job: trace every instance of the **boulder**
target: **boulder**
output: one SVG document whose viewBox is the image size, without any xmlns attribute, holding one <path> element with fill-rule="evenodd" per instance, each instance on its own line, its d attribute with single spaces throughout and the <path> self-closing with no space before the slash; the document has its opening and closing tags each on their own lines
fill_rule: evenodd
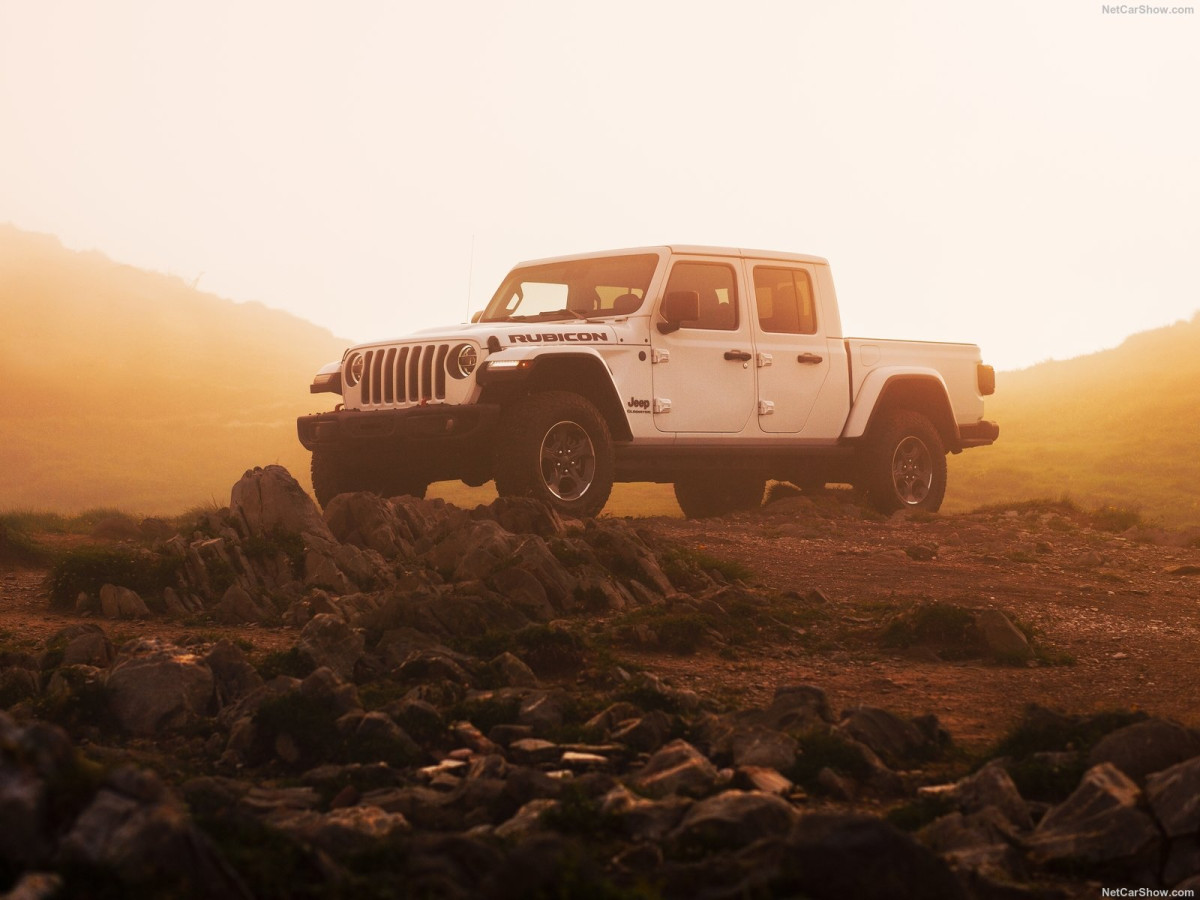
<svg viewBox="0 0 1200 900">
<path fill-rule="evenodd" d="M 74 866 L 87 866 L 108 869 L 131 889 L 130 896 L 139 893 L 133 886 L 175 884 L 187 887 L 189 896 L 209 898 L 248 898 L 248 892 L 204 836 L 191 823 L 182 807 L 163 799 L 149 801 L 106 787 L 98 791 L 61 841 L 58 852 L 59 862 Z"/>
<path fill-rule="evenodd" d="M 1027 805 L 1006 769 L 1001 764 L 993 763 L 983 767 L 979 771 L 960 780 L 954 785 L 953 796 L 962 811 L 968 813 L 979 812 L 990 807 L 995 809 L 1013 826 L 1022 830 L 1033 829 L 1033 821 Z"/>
<path fill-rule="evenodd" d="M 313 617 L 303 628 L 296 648 L 318 667 L 327 667 L 347 681 L 353 678 L 355 665 L 364 653 L 365 641 L 361 633 L 349 626 L 339 618 L 331 614 L 320 614 Z"/>
<path fill-rule="evenodd" d="M 207 714 L 214 693 L 214 677 L 210 669 L 193 653 L 155 640 L 143 640 L 133 650 L 133 655 L 117 663 L 108 674 L 105 683 L 112 711 L 123 730 L 136 735 L 151 736 L 164 729 L 187 724 Z"/>
<path fill-rule="evenodd" d="M 240 648 L 228 640 L 220 640 L 202 660 L 213 674 L 218 709 L 231 703 L 240 699 L 263 686 L 263 679 L 245 657 Z"/>
<path fill-rule="evenodd" d="M 660 710 L 653 710 L 647 714 L 624 722 L 611 733 L 611 740 L 625 745 L 638 752 L 655 752 L 669 739 L 673 725 L 672 717 Z"/>
<path fill-rule="evenodd" d="M 786 840 L 780 873 L 772 887 L 778 896 L 803 895 L 821 900 L 851 896 L 857 900 L 966 900 L 966 892 L 944 863 L 910 837 L 879 819 L 860 815 L 815 813 L 802 817 Z"/>
<path fill-rule="evenodd" d="M 674 845 L 686 851 L 692 849 L 700 851 L 744 846 L 760 838 L 785 835 L 798 816 L 789 803 L 775 795 L 756 791 L 729 790 L 698 802 L 689 809 L 670 838 Z"/>
<path fill-rule="evenodd" d="M 121 619 L 144 618 L 149 617 L 150 611 L 140 596 L 135 592 L 127 588 L 108 584 L 104 584 L 100 590 L 100 601 L 102 613 L 108 619 Z"/>
<path fill-rule="evenodd" d="M 231 625 L 253 623 L 271 624 L 277 621 L 279 616 L 269 604 L 258 601 L 240 585 L 235 583 L 226 590 L 213 610 L 214 617 L 219 623 Z"/>
<path fill-rule="evenodd" d="M 666 745 L 651 757 L 640 771 L 636 773 L 631 783 L 635 790 L 648 796 L 660 797 L 672 794 L 682 794 L 692 796 L 703 796 L 711 792 L 718 780 L 718 771 L 711 761 L 692 745 L 681 738 Z"/>
<path fill-rule="evenodd" d="M 1033 651 L 1026 636 L 1011 621 L 1002 611 L 994 609 L 981 609 L 974 614 L 975 626 L 980 638 L 993 657 L 1006 661 L 1022 661 L 1032 658 Z"/>
<path fill-rule="evenodd" d="M 735 732 L 732 737 L 731 748 L 733 764 L 738 767 L 765 767 L 781 771 L 789 769 L 794 765 L 799 747 L 795 738 L 781 732 L 759 727 L 752 727 Z"/>
<path fill-rule="evenodd" d="M 281 810 L 267 817 L 266 823 L 301 842 L 310 844 L 337 858 L 364 852 L 378 846 L 380 842 L 411 831 L 411 826 L 405 817 L 397 812 L 388 812 L 374 806 L 358 805 L 330 810 L 327 814 L 311 810 Z"/>
<path fill-rule="evenodd" d="M 544 502 L 532 498 L 518 497 L 501 497 L 488 506 L 477 507 L 471 514 L 473 518 L 481 519 L 488 518 L 495 520 L 504 529 L 515 534 L 535 534 L 544 538 L 548 538 L 561 535 L 565 530 L 565 526 L 558 512 Z"/>
<path fill-rule="evenodd" d="M 373 493 L 360 492 L 337 495 L 325 508 L 324 518 L 334 536 L 342 543 L 376 551 L 385 559 L 408 558 L 414 555 L 414 537 L 408 524 L 398 513 L 393 503 Z"/>
<path fill-rule="evenodd" d="M 623 786 L 617 786 L 608 791 L 600 802 L 599 811 L 607 819 L 617 822 L 620 829 L 629 839 L 640 841 L 659 841 L 676 828 L 694 801 L 680 796 L 671 796 L 658 800 L 650 800 L 636 795 Z"/>
<path fill-rule="evenodd" d="M 1143 784 L 1149 774 L 1161 771 L 1200 755 L 1200 734 L 1177 723 L 1156 717 L 1131 724 L 1110 733 L 1094 745 L 1088 756 L 1089 767 L 1105 762 L 1111 763 L 1139 784 Z"/>
<path fill-rule="evenodd" d="M 95 625 L 81 625 L 70 629 L 78 632 L 68 638 L 60 665 L 88 665 L 106 669 L 114 661 L 116 654 L 114 647 L 102 629 Z M 67 628 L 53 637 L 49 643 L 53 644 L 60 637 L 67 638 Z"/>
<path fill-rule="evenodd" d="M 823 690 L 813 685 L 796 685 L 777 687 L 772 702 L 759 718 L 769 727 L 782 730 L 804 731 L 833 721 L 833 717 L 827 697 Z"/>
<path fill-rule="evenodd" d="M 1110 763 L 1102 763 L 1088 770 L 1075 791 L 1066 801 L 1048 811 L 1027 841 L 1030 859 L 1040 864 L 1077 868 L 1086 866 L 1129 877 L 1135 877 L 1156 864 L 1161 844 L 1160 832 L 1153 819 L 1139 808 L 1142 793 L 1133 781 Z"/>
<path fill-rule="evenodd" d="M 882 709 L 864 706 L 848 710 L 838 728 L 841 732 L 867 746 L 891 766 L 898 766 L 928 758 L 936 754 L 938 747 L 916 725 Z"/>
<path fill-rule="evenodd" d="M 1152 811 L 1168 837 L 1173 838 L 1200 833 L 1200 755 L 1147 777 L 1145 795 Z"/>
<path fill-rule="evenodd" d="M 537 677 L 530 667 L 514 654 L 506 651 L 489 661 L 488 666 L 497 682 L 501 687 L 536 687 L 539 683 Z"/>
<path fill-rule="evenodd" d="M 247 471 L 232 488 L 229 510 L 230 516 L 239 523 L 245 535 L 267 535 L 274 533 L 302 534 L 308 532 L 333 540 L 333 536 L 313 501 L 286 469 L 276 464 L 263 468 L 257 467 Z"/>
</svg>

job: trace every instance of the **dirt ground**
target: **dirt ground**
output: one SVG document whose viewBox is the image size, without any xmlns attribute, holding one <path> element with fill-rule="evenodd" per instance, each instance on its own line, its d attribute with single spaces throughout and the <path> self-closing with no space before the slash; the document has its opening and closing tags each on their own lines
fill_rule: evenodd
<svg viewBox="0 0 1200 900">
<path fill-rule="evenodd" d="M 1200 550 L 1194 537 L 1142 528 L 1118 534 L 1099 529 L 1086 515 L 1050 508 L 884 520 L 847 513 L 838 503 L 814 506 L 795 497 L 754 512 L 699 522 L 659 517 L 629 521 L 652 536 L 745 565 L 762 586 L 807 595 L 816 588 L 825 596 L 820 618 L 803 641 L 719 652 L 713 647 L 688 656 L 619 648 L 616 653 L 701 694 L 754 703 L 767 701 L 777 686 L 811 682 L 827 691 L 835 710 L 864 703 L 911 715 L 934 712 L 962 747 L 983 749 L 1013 724 L 1028 701 L 1078 713 L 1114 708 L 1137 708 L 1200 728 Z M 943 661 L 926 647 L 898 651 L 880 646 L 879 633 L 898 610 L 928 600 L 971 608 L 994 606 L 1035 631 L 1042 659 L 1026 665 L 1003 665 L 977 660 Z M 67 624 L 94 619 L 50 612 L 43 570 L 0 571 L 0 635 L 8 645 L 35 647 Z M 115 639 L 150 633 L 174 640 L 240 638 L 260 653 L 291 647 L 297 634 L 292 628 L 198 626 L 154 620 L 108 624 Z"/>
</svg>

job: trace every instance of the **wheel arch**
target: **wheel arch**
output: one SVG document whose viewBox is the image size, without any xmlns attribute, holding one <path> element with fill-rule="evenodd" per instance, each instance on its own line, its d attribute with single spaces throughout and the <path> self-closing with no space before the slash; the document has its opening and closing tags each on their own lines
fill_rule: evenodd
<svg viewBox="0 0 1200 900">
<path fill-rule="evenodd" d="M 505 399 L 553 390 L 575 393 L 585 398 L 594 405 L 605 419 L 613 439 L 619 441 L 632 439 L 632 431 L 615 387 L 611 371 L 600 356 L 594 352 L 546 353 L 534 357 L 534 364 L 524 376 L 515 394 L 509 394 Z"/>
<path fill-rule="evenodd" d="M 946 386 L 939 373 L 933 370 L 911 370 L 891 373 L 872 373 L 864 383 L 843 433 L 843 438 L 859 438 L 870 435 L 888 413 L 898 409 L 908 409 L 926 416 L 937 430 L 947 451 L 954 452 L 961 450 L 960 436 Z"/>
</svg>

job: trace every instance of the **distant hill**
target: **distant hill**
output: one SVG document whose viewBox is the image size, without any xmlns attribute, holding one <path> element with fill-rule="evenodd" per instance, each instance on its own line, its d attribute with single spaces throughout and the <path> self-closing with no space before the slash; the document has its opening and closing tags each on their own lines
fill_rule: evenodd
<svg viewBox="0 0 1200 900">
<path fill-rule="evenodd" d="M 143 513 L 177 513 L 198 503 L 227 503 L 229 487 L 249 465 L 284 464 L 307 486 L 309 457 L 295 437 L 295 416 L 330 407 L 333 397 L 307 393 L 316 368 L 340 355 L 346 342 L 295 316 L 254 303 L 239 303 L 194 290 L 179 279 L 115 263 L 100 254 L 68 251 L 56 239 L 0 226 L 0 507 L 70 512 L 105 505 Z M 1002 424 L 998 444 L 951 458 L 946 511 L 961 511 L 996 502 L 1068 495 L 1085 506 L 1109 504 L 1132 508 L 1169 525 L 1200 524 L 1200 320 L 1199 314 L 1190 321 L 1132 336 L 1119 347 L 1084 357 L 999 374 L 997 395 L 987 400 L 987 415 Z M 670 486 L 620 485 L 607 510 L 615 515 L 678 514 Z M 434 491 L 459 503 L 488 502 L 494 491 L 446 484 Z"/>
<path fill-rule="evenodd" d="M 189 288 L 182 280 L 116 263 L 99 254 L 68 251 L 56 239 L 0 225 L 0 494 L 0 507 L 70 511 L 109 505 L 147 513 L 174 513 L 211 500 L 227 504 L 229 487 L 248 466 L 279 462 L 304 480 L 309 458 L 295 437 L 295 416 L 331 406 L 328 398 L 310 397 L 307 388 L 316 369 L 340 355 L 346 342 L 300 318 L 256 303 L 238 303 Z"/>
<path fill-rule="evenodd" d="M 1085 506 L 1114 505 L 1139 510 L 1146 519 L 1174 526 L 1200 524 L 1200 317 L 1199 313 L 1189 321 L 1133 335 L 1116 348 L 1064 361 L 1051 361 L 1018 371 L 999 373 L 996 396 L 987 399 L 987 415 L 1001 424 L 1001 439 L 991 448 L 969 451 L 951 461 L 951 481 L 946 510 L 965 509 L 1000 500 L 1068 495 Z"/>
</svg>

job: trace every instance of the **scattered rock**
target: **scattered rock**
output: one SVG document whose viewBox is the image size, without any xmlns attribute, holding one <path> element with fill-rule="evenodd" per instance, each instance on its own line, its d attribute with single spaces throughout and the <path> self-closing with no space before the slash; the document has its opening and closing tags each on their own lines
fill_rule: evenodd
<svg viewBox="0 0 1200 900">
<path fill-rule="evenodd" d="M 1137 880 L 1153 867 L 1161 846 L 1160 832 L 1153 819 L 1140 809 L 1141 792 L 1135 783 L 1110 763 L 1102 763 L 1088 770 L 1077 789 L 1066 801 L 1047 812 L 1027 841 L 1030 858 L 1041 865 L 1075 867 L 1090 866 Z"/>
<path fill-rule="evenodd" d="M 1200 833 L 1200 755 L 1149 776 L 1146 781 L 1146 797 L 1152 811 L 1168 837 L 1173 838 Z"/>
<path fill-rule="evenodd" d="M 703 796 L 711 791 L 718 780 L 718 770 L 703 754 L 688 742 L 678 739 L 666 745 L 651 757 L 643 768 L 634 777 L 632 784 L 635 789 L 648 796 L 659 797 L 674 794 L 693 796 Z"/>
<path fill-rule="evenodd" d="M 1156 718 L 1151 718 L 1113 731 L 1094 745 L 1087 758 L 1088 765 L 1093 766 L 1106 762 L 1111 763 L 1140 785 L 1145 782 L 1147 776 L 1200 755 L 1200 734 L 1174 722 Z"/>
<path fill-rule="evenodd" d="M 160 642 L 147 640 L 138 642 L 129 655 L 114 666 L 105 679 L 105 685 L 113 712 L 123 730 L 135 735 L 152 736 L 164 730 L 190 723 L 207 714 L 214 692 L 214 674 L 196 655 Z"/>
<path fill-rule="evenodd" d="M 984 644 L 992 656 L 1003 661 L 1022 661 L 1032 658 L 1033 651 L 1026 636 L 1015 626 L 1004 613 L 996 609 L 983 609 L 975 612 L 975 625 Z"/>
<path fill-rule="evenodd" d="M 122 619 L 145 618 L 149 617 L 150 611 L 140 596 L 130 589 L 105 583 L 100 590 L 100 601 L 102 613 L 108 619 Z"/>
</svg>

